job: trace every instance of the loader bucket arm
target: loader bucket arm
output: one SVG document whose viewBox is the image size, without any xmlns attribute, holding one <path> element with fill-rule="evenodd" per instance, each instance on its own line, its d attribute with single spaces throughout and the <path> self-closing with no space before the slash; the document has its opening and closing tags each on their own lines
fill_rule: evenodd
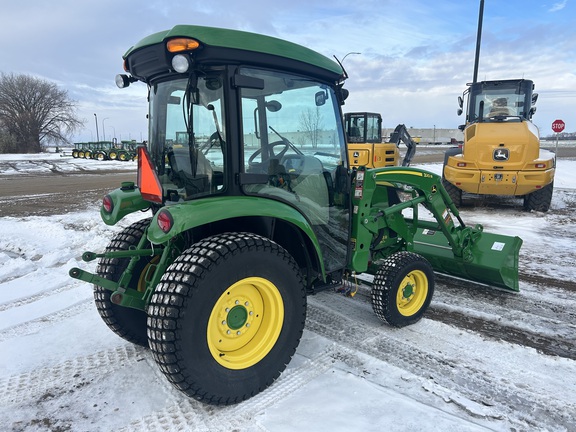
<svg viewBox="0 0 576 432">
<path fill-rule="evenodd" d="M 399 124 L 391 135 L 389 143 L 394 143 L 398 148 L 401 141 L 407 146 L 407 151 L 404 158 L 402 162 L 402 166 L 409 166 L 413 158 L 416 151 L 416 143 L 411 137 L 405 125 L 403 124 Z"/>
<path fill-rule="evenodd" d="M 350 268 L 359 272 L 366 271 L 369 263 L 383 258 L 399 250 L 406 250 L 420 254 L 429 260 L 435 271 L 518 292 L 518 256 L 522 240 L 516 237 L 484 232 L 481 224 L 473 227 L 466 226 L 460 217 L 459 212 L 443 187 L 439 176 L 420 169 L 401 167 L 358 169 L 354 183 L 353 201 L 355 216 L 352 227 L 353 249 Z M 420 217 L 422 207 L 430 213 Z"/>
</svg>

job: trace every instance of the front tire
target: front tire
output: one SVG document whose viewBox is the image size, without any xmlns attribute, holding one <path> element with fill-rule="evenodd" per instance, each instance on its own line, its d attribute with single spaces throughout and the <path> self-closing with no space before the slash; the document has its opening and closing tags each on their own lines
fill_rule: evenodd
<svg viewBox="0 0 576 432">
<path fill-rule="evenodd" d="M 210 404 L 223 405 L 237 403 L 255 395 L 271 385 L 284 369 L 292 357 L 299 343 L 305 323 L 306 299 L 304 283 L 296 262 L 282 247 L 268 239 L 249 233 L 226 233 L 200 241 L 182 253 L 167 270 L 152 296 L 148 310 L 148 330 L 149 344 L 155 359 L 163 373 L 174 386 L 189 396 Z"/>
<path fill-rule="evenodd" d="M 420 320 L 431 302 L 434 290 L 434 275 L 432 267 L 425 258 L 415 253 L 403 251 L 394 254 L 385 259 L 379 268 L 375 276 L 372 291 L 372 302 L 373 310 L 380 319 L 384 320 L 394 327 L 402 327 L 413 324 Z"/>
<path fill-rule="evenodd" d="M 141 310 L 117 305 L 111 302 L 110 297 L 112 292 L 102 287 L 94 285 L 94 296 L 97 309 L 102 319 L 111 330 L 119 336 L 132 343 L 143 346 L 148 348 L 148 341 L 146 331 L 146 313 Z M 126 250 L 137 246 L 151 220 L 148 218 L 137 222 L 124 229 L 114 237 L 106 248 L 105 252 Z M 118 281 L 130 262 L 130 258 L 100 258 L 96 271 L 97 275 L 114 281 Z M 142 290 L 149 267 L 156 258 L 152 257 L 141 257 L 138 262 L 129 285 L 135 289 Z"/>
</svg>

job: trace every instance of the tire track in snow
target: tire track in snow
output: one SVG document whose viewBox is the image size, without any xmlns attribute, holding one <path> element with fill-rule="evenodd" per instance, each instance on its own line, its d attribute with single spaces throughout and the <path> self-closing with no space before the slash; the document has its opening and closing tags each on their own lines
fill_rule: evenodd
<svg viewBox="0 0 576 432">
<path fill-rule="evenodd" d="M 79 284 L 74 281 L 73 282 L 65 285 L 59 288 L 42 291 L 32 295 L 21 298 L 1 304 L 0 305 L 0 312 L 6 311 L 6 310 L 25 305 L 47 298 L 53 295 L 57 294 L 77 288 Z M 26 275 L 22 277 L 26 277 Z"/>
<path fill-rule="evenodd" d="M 501 340 L 511 343 L 533 348 L 545 354 L 576 360 L 576 308 L 567 307 L 568 302 L 573 302 L 571 293 L 560 290 L 557 304 L 546 303 L 546 298 L 540 295 L 537 288 L 531 291 L 529 286 L 518 294 L 500 291 L 467 281 L 463 282 L 455 278 L 436 274 L 437 285 L 432 303 L 426 315 L 427 318 L 481 334 L 495 340 Z M 370 302 L 370 281 L 362 280 L 363 286 L 359 286 L 357 298 Z"/>
<path fill-rule="evenodd" d="M 0 406 L 17 405 L 32 399 L 37 399 L 58 398 L 59 394 L 65 393 L 72 388 L 77 388 L 86 384 L 87 375 L 94 370 L 99 377 L 113 372 L 121 366 L 126 367 L 137 362 L 146 349 L 126 344 L 115 348 L 101 351 L 88 355 L 67 360 L 59 364 L 53 365 L 22 374 L 0 379 Z"/>
<path fill-rule="evenodd" d="M 61 321 L 73 316 L 78 315 L 87 311 L 94 307 L 94 303 L 92 299 L 86 299 L 59 311 L 13 326 L 0 331 L 0 342 L 10 339 L 20 337 L 39 332 L 45 327 L 56 321 Z"/>
<path fill-rule="evenodd" d="M 154 412 L 147 416 L 119 430 L 125 432 L 147 431 L 152 432 L 179 431 L 194 425 L 194 430 L 211 432 L 218 431 L 245 430 L 247 424 L 250 424 L 250 430 L 268 430 L 256 421 L 255 416 L 278 403 L 310 382 L 331 368 L 336 350 L 333 345 L 316 357 L 305 361 L 299 367 L 286 369 L 276 381 L 270 387 L 248 400 L 235 405 L 222 407 L 207 405 L 182 395 L 179 391 L 170 386 L 175 402 L 162 410 Z M 162 380 L 166 380 L 150 358 L 151 365 Z"/>
<path fill-rule="evenodd" d="M 465 358 L 453 358 L 438 352 L 422 351 L 418 343 L 402 336 L 406 332 L 399 332 L 392 328 L 390 332 L 375 326 L 375 318 L 367 313 L 365 306 L 355 306 L 354 302 L 342 296 L 334 295 L 330 299 L 319 295 L 309 299 L 307 329 L 319 334 L 345 347 L 408 371 L 424 380 L 423 387 L 433 388 L 437 386 L 449 390 L 450 398 L 455 401 L 462 400 L 470 401 L 475 407 L 491 407 L 487 412 L 481 411 L 470 413 L 475 416 L 496 419 L 509 419 L 508 422 L 522 430 L 527 427 L 547 429 L 551 427 L 559 431 L 562 424 L 568 431 L 576 425 L 576 402 L 568 396 L 564 400 L 555 394 L 536 394 L 525 382 L 513 382 L 517 365 L 513 364 L 502 366 L 510 368 L 509 379 L 503 380 L 489 370 L 480 368 Z M 446 400 L 446 395 L 441 391 L 436 391 L 439 396 Z M 524 418 L 524 412 L 528 417 Z"/>
</svg>

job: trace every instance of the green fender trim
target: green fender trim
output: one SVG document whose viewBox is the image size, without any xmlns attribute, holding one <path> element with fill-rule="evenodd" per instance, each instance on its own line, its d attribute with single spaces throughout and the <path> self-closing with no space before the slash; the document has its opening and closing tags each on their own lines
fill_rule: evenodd
<svg viewBox="0 0 576 432">
<path fill-rule="evenodd" d="M 150 202 L 144 200 L 141 195 L 139 189 L 135 187 L 133 182 L 124 182 L 121 187 L 112 191 L 107 195 L 111 198 L 113 205 L 112 211 L 109 214 L 102 205 L 100 212 L 101 217 L 105 224 L 110 225 L 114 225 L 119 222 L 122 218 L 131 213 L 149 208 L 150 206 Z"/>
<path fill-rule="evenodd" d="M 190 229 L 214 222 L 240 217 L 248 217 L 257 216 L 281 219 L 297 227 L 309 238 L 315 249 L 323 276 L 325 272 L 322 254 L 318 240 L 309 222 L 299 211 L 288 205 L 278 201 L 258 197 L 242 196 L 234 197 L 226 196 L 200 199 L 181 203 L 164 207 L 161 211 L 169 212 L 173 220 L 173 225 L 169 233 L 164 233 L 158 226 L 157 219 L 159 212 L 155 215 L 148 230 L 148 240 L 153 244 L 164 244 L 176 236 Z"/>
</svg>

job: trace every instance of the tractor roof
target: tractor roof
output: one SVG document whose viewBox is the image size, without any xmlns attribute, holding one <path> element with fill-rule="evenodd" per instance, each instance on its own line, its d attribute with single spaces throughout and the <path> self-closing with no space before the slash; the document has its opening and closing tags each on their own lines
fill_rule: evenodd
<svg viewBox="0 0 576 432">
<path fill-rule="evenodd" d="M 343 73 L 341 66 L 334 61 L 321 54 L 303 46 L 280 39 L 250 32 L 193 25 L 177 25 L 171 29 L 155 33 L 142 39 L 128 50 L 123 57 L 125 59 L 140 49 L 159 44 L 176 37 L 185 37 L 194 38 L 207 47 L 221 48 L 246 52 L 251 52 L 257 55 L 269 55 L 303 63 L 324 70 L 323 74 L 333 75 L 340 77 Z"/>
</svg>

